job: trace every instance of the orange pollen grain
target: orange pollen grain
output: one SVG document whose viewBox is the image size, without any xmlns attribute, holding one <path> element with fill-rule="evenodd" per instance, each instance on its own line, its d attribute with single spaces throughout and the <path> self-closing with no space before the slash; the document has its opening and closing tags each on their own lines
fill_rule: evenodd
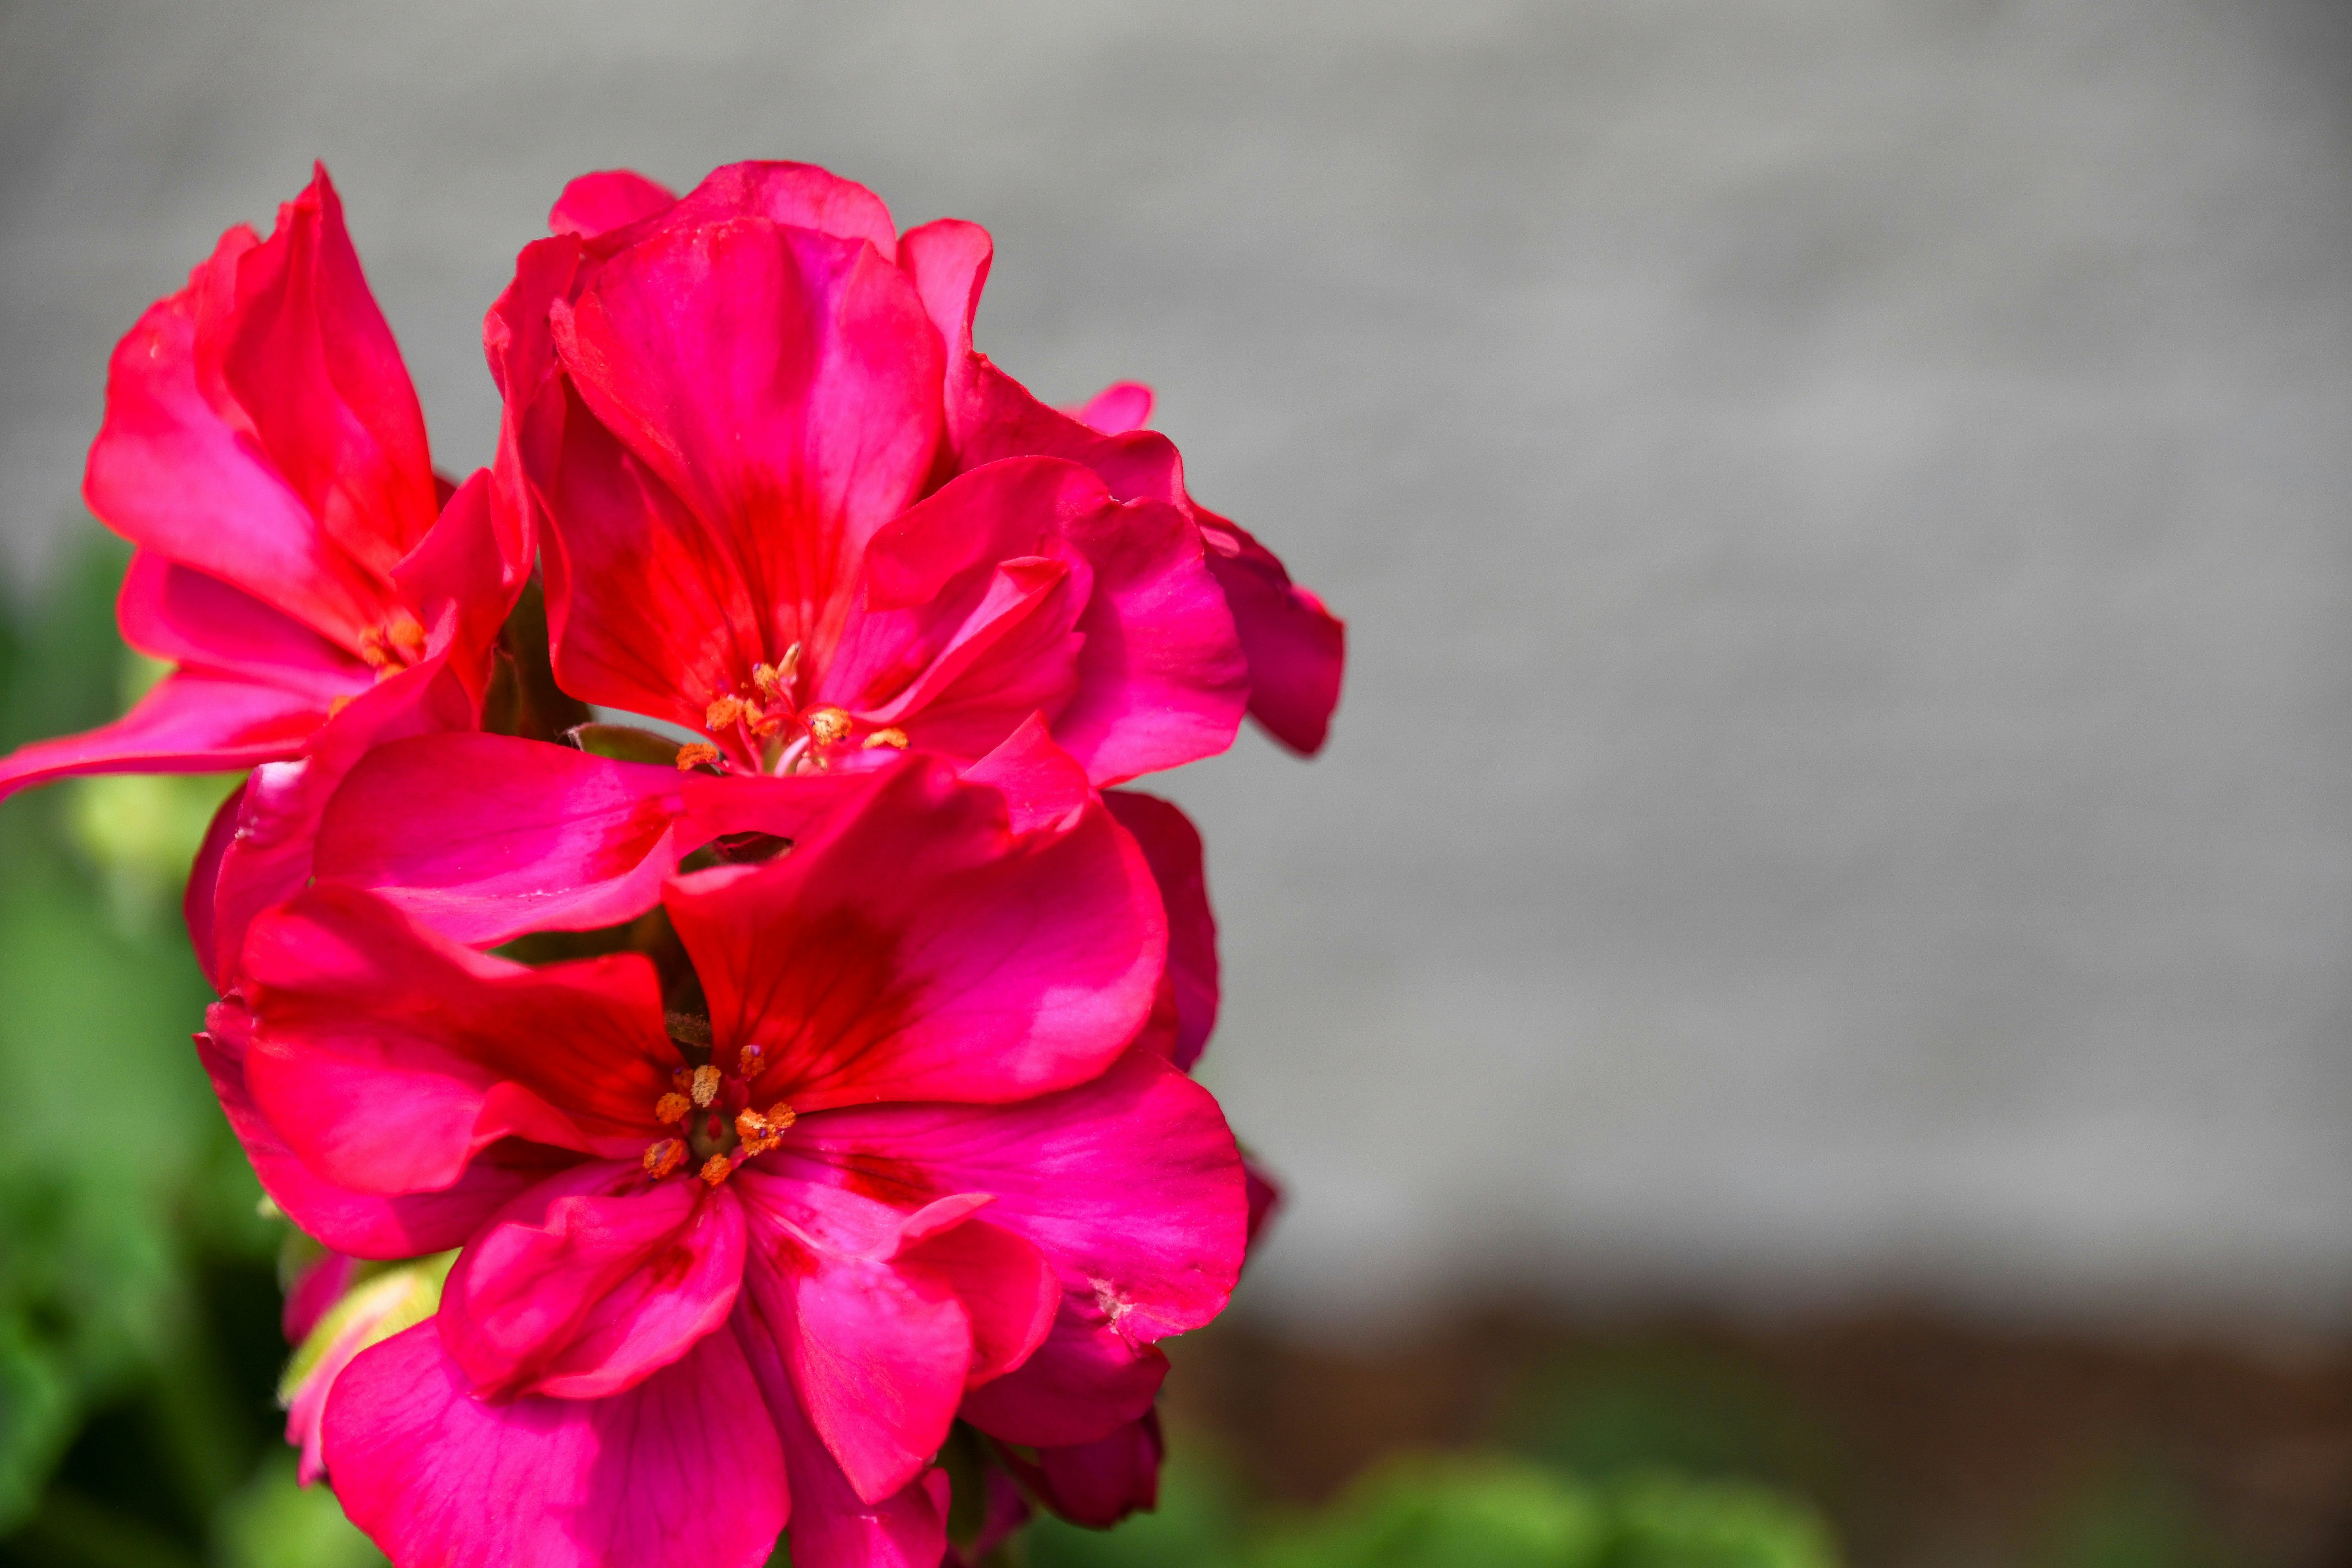
<svg viewBox="0 0 2352 1568">
<path fill-rule="evenodd" d="M 705 1065 L 695 1068 L 692 1077 L 691 1097 L 695 1107 L 708 1109 L 717 1097 L 722 1076 L 719 1068 L 714 1066 Z"/>
<path fill-rule="evenodd" d="M 702 1166 L 699 1173 L 701 1179 L 707 1184 L 714 1187 L 723 1183 L 732 1172 L 733 1164 L 725 1154 L 713 1154 Z"/>
<path fill-rule="evenodd" d="M 705 742 L 693 742 L 680 748 L 677 759 L 677 766 L 680 772 L 690 771 L 698 765 L 716 764 L 719 762 L 721 754 L 717 746 Z"/>
<path fill-rule="evenodd" d="M 674 1092 L 661 1096 L 656 1104 L 656 1112 L 657 1120 L 666 1124 L 674 1124 L 683 1121 L 691 1107 L 687 1096 Z"/>
<path fill-rule="evenodd" d="M 752 684 L 761 694 L 772 699 L 780 696 L 782 686 L 782 679 L 776 667 L 764 663 L 755 665 L 752 673 Z"/>
<path fill-rule="evenodd" d="M 756 1156 L 774 1148 L 781 1142 L 782 1134 L 796 1120 L 796 1115 L 787 1104 L 778 1103 L 764 1114 L 748 1107 L 738 1114 L 735 1126 L 746 1156 Z"/>
<path fill-rule="evenodd" d="M 656 1179 L 664 1178 L 677 1169 L 686 1161 L 688 1150 L 681 1140 L 672 1138 L 660 1140 L 648 1146 L 643 1156 L 642 1164 L 646 1173 Z"/>
<path fill-rule="evenodd" d="M 876 731 L 868 736 L 863 743 L 863 749 L 868 750 L 882 746 L 901 750 L 907 749 L 909 743 L 908 737 L 903 730 L 896 727 L 889 727 Z"/>
<path fill-rule="evenodd" d="M 851 728 L 851 721 L 845 711 L 835 707 L 824 707 L 814 710 L 807 715 L 806 723 L 809 734 L 814 743 L 822 746 L 836 743 L 846 737 Z"/>
<path fill-rule="evenodd" d="M 741 700 L 731 695 L 719 697 L 709 703 L 706 710 L 706 728 L 714 731 L 722 731 L 734 725 L 743 715 L 746 705 Z"/>
<path fill-rule="evenodd" d="M 753 1042 L 743 1047 L 739 1056 L 739 1075 L 748 1080 L 757 1077 L 763 1066 L 763 1047 Z"/>
</svg>

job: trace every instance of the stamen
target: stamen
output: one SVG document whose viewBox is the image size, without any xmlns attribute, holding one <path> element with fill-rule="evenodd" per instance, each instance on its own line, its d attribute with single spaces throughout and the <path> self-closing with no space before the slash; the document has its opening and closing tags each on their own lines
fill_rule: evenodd
<svg viewBox="0 0 2352 1568">
<path fill-rule="evenodd" d="M 717 698 L 708 705 L 706 711 L 706 729 L 714 731 L 722 731 L 733 726 L 743 714 L 746 705 L 741 700 L 731 695 Z"/>
<path fill-rule="evenodd" d="M 403 615 L 394 618 L 387 626 L 386 637 L 391 646 L 413 661 L 422 654 L 426 639 L 424 628 L 412 617 Z"/>
<path fill-rule="evenodd" d="M 734 1163 L 727 1154 L 713 1154 L 702 1166 L 699 1173 L 701 1179 L 710 1186 L 715 1187 L 723 1183 L 734 1169 Z"/>
<path fill-rule="evenodd" d="M 900 750 L 906 750 L 909 743 L 908 737 L 903 730 L 895 726 L 875 731 L 863 742 L 863 749 L 870 750 L 879 746 L 887 746 Z"/>
<path fill-rule="evenodd" d="M 657 1120 L 666 1124 L 675 1124 L 683 1121 L 691 1108 L 687 1095 L 674 1092 L 661 1096 L 656 1104 L 656 1112 Z"/>
<path fill-rule="evenodd" d="M 749 1107 L 738 1113 L 735 1125 L 746 1158 L 767 1152 L 780 1144 L 783 1134 L 796 1121 L 796 1114 L 788 1105 L 779 1102 L 763 1114 Z"/>
<path fill-rule="evenodd" d="M 805 721 L 810 737 L 816 745 L 824 746 L 836 743 L 847 736 L 851 727 L 851 721 L 845 711 L 835 707 L 823 707 L 809 712 Z"/>
<path fill-rule="evenodd" d="M 707 742 L 693 742 L 681 747 L 677 757 L 677 766 L 680 772 L 691 771 L 699 765 L 715 765 L 719 762 L 721 754 L 718 747 Z"/>
<path fill-rule="evenodd" d="M 690 1092 L 694 1106 L 708 1109 L 716 1098 L 720 1086 L 722 1075 L 716 1066 L 705 1065 L 694 1068 Z"/>
<path fill-rule="evenodd" d="M 756 664 L 752 672 L 752 684 L 763 695 L 772 699 L 780 697 L 784 680 L 776 667 L 764 663 Z"/>
<path fill-rule="evenodd" d="M 383 634 L 379 628 L 368 627 L 362 631 L 359 637 L 359 651 L 362 660 L 372 668 L 381 672 L 389 668 L 391 661 Z"/>
<path fill-rule="evenodd" d="M 643 1167 L 648 1174 L 656 1179 L 663 1178 L 676 1171 L 685 1161 L 688 1152 L 685 1144 L 679 1140 L 673 1138 L 659 1140 L 647 1147 L 642 1158 Z"/>
<path fill-rule="evenodd" d="M 763 1068 L 764 1050 L 759 1044 L 746 1044 L 740 1052 L 739 1076 L 749 1081 L 755 1079 Z"/>
</svg>

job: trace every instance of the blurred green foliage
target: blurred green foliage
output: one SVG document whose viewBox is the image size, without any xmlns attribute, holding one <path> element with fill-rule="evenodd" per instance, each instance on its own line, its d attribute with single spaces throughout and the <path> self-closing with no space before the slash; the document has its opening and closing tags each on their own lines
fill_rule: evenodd
<svg viewBox="0 0 2352 1568">
<path fill-rule="evenodd" d="M 269 1394 L 281 1355 L 271 1259 L 283 1229 L 256 1213 L 260 1192 L 216 1109 L 189 1042 L 211 994 L 190 955 L 177 909 L 189 856 L 233 779 L 123 777 L 85 780 L 21 794 L 0 809 L 0 1100 L 9 1121 L 0 1143 L 0 1559 L 65 1565 L 290 1564 L 368 1561 L 372 1553 L 323 1493 L 291 1501 L 290 1456 L 274 1445 L 280 1416 Z M 124 554 L 102 547 L 63 575 L 39 611 L 0 616 L 0 749 L 106 721 L 152 679 L 153 667 L 125 653 L 112 628 L 111 604 Z M 303 1545 L 289 1558 L 263 1540 L 325 1542 L 340 1532 L 341 1555 Z"/>
<path fill-rule="evenodd" d="M 1313 1512 L 1255 1510 L 1205 1440 L 1194 1438 L 1175 1444 L 1158 1510 L 1104 1534 L 1046 1521 L 1032 1529 L 1029 1568 L 1831 1568 L 1839 1557 L 1820 1519 L 1780 1494 L 1744 1483 L 1695 1481 L 1665 1474 L 1633 1475 L 1596 1483 L 1501 1454 L 1400 1455 L 1365 1473 L 1331 1506 Z"/>
</svg>

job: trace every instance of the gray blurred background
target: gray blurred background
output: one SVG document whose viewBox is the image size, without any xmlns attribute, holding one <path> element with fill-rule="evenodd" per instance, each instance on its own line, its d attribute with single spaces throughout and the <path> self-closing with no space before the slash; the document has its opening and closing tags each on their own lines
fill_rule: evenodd
<svg viewBox="0 0 2352 1568">
<path fill-rule="evenodd" d="M 1600 0 L 1573 4 L 324 4 L 18 0 L 0 11 L 0 559 L 14 595 L 35 599 L 87 523 L 75 494 L 111 342 L 236 220 L 261 225 L 325 158 L 450 470 L 488 458 L 496 417 L 478 321 L 568 175 L 622 163 L 685 187 L 715 163 L 772 155 L 823 163 L 878 190 L 906 225 L 952 213 L 987 224 L 1000 247 L 981 344 L 1047 398 L 1070 402 L 1120 376 L 1153 382 L 1199 495 L 1260 533 L 1351 623 L 1352 674 L 1329 750 L 1304 767 L 1257 738 L 1168 786 L 1208 833 L 1230 987 L 1207 1075 L 1293 1195 L 1248 1298 L 1265 1321 L 1318 1331 L 1372 1331 L 1479 1293 L 1770 1309 L 1900 1299 L 2030 1319 L 2261 1331 L 2352 1323 L 2352 15 L 2273 0 Z"/>
</svg>

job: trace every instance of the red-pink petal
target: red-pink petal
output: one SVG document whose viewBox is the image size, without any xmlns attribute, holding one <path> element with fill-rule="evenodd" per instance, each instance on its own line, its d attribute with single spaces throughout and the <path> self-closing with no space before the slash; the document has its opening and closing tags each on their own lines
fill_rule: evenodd
<svg viewBox="0 0 2352 1568">
<path fill-rule="evenodd" d="M 430 1321 L 362 1352 L 336 1380 L 325 1415 L 325 1458 L 344 1510 L 396 1563 L 474 1568 L 759 1568 L 791 1510 L 782 1452 L 740 1344 L 731 1330 L 705 1336 L 684 1359 L 624 1393 L 599 1400 L 527 1397 L 499 1404 L 478 1400 Z"/>
<path fill-rule="evenodd" d="M 355 1255 L 331 1250 L 309 1261 L 285 1287 L 281 1318 L 281 1333 L 289 1345 L 299 1345 L 324 1314 L 347 1291 L 360 1261 Z"/>
<path fill-rule="evenodd" d="M 664 480 L 594 419 L 568 382 L 545 395 L 562 413 L 561 451 L 542 486 L 547 508 L 545 582 L 554 673 L 565 690 L 593 701 L 698 729 L 710 700 L 739 691 L 756 664 L 779 658 L 787 644 L 769 647 L 768 618 L 724 535 L 693 512 Z"/>
<path fill-rule="evenodd" d="M 771 1331 L 800 1408 L 861 1501 L 880 1503 L 921 1475 L 948 1433 L 964 1389 L 973 1345 L 971 1321 L 952 1288 L 922 1271 L 900 1268 L 888 1258 L 837 1253 L 751 1198 L 751 1252 L 745 1276 L 760 1317 Z"/>
<path fill-rule="evenodd" d="M 1016 834 L 1068 824 L 1095 796 L 1084 769 L 1052 742 L 1043 714 L 1033 714 L 993 750 L 966 768 L 962 774 L 968 782 L 986 784 L 1004 795 L 1010 815 L 1010 825 Z"/>
<path fill-rule="evenodd" d="M 1138 382 L 1121 381 L 1106 387 L 1074 412 L 1074 417 L 1102 435 L 1116 435 L 1146 427 L 1155 401 L 1151 387 Z"/>
<path fill-rule="evenodd" d="M 1106 791 L 1103 799 L 1121 826 L 1133 835 L 1152 871 L 1169 919 L 1170 954 L 1150 1024 L 1139 1042 L 1166 1056 L 1180 1068 L 1190 1071 L 1213 1031 L 1221 1000 L 1215 923 L 1206 893 L 1202 841 L 1185 814 L 1170 803 L 1138 791 Z"/>
<path fill-rule="evenodd" d="M 547 216 L 550 233 L 571 233 L 591 237 L 667 210 L 677 199 L 666 186 L 631 170 L 606 170 L 581 175 L 569 182 Z"/>
<path fill-rule="evenodd" d="M 672 210 L 664 215 L 662 227 L 676 227 L 749 216 L 873 246 L 885 261 L 896 260 L 896 228 L 885 204 L 867 188 L 814 165 L 780 161 L 752 161 L 716 168 Z"/>
<path fill-rule="evenodd" d="M 1052 1269 L 1034 1244 L 976 1217 L 931 1236 L 901 1252 L 897 1260 L 900 1269 L 915 1271 L 953 1292 L 964 1308 L 971 1328 L 971 1357 L 963 1380 L 969 1388 L 1007 1373 L 1026 1360 L 1047 1337 L 1063 1293 Z"/>
<path fill-rule="evenodd" d="M 1108 1529 L 1133 1512 L 1156 1508 L 1160 1468 L 1165 1447 L 1155 1409 L 1088 1444 L 1037 1447 L 1034 1463 L 1007 1449 L 1003 1456 L 1046 1507 L 1064 1519 L 1091 1529 Z"/>
<path fill-rule="evenodd" d="M 761 1314 L 745 1304 L 735 1320 L 751 1370 L 773 1418 L 789 1474 L 794 1504 L 789 1525 L 791 1559 L 795 1568 L 939 1568 L 946 1551 L 947 1489 L 933 1483 L 942 1473 L 935 1469 L 888 1497 L 871 1503 L 862 1499 L 809 1422 L 784 1362 Z"/>
<path fill-rule="evenodd" d="M 257 915 L 289 897 L 312 879 L 314 844 L 321 813 L 350 768 L 374 745 L 414 734 L 472 729 L 478 712 L 463 681 L 450 669 L 446 650 L 373 684 L 332 715 L 308 741 L 303 756 L 291 761 L 268 763 L 256 769 L 242 790 L 234 834 L 222 847 L 206 883 L 192 881 L 189 898 L 209 897 L 212 958 L 207 967 L 219 990 L 230 988 L 247 929 Z"/>
<path fill-rule="evenodd" d="M 1033 1446 L 1067 1446 L 1097 1441 L 1150 1410 L 1167 1373 L 1167 1359 L 1155 1346 L 1132 1344 L 1105 1320 L 1084 1288 L 1066 1294 L 1047 1338 L 1019 1369 L 968 1393 L 961 1413 L 963 1419 L 1003 1441 Z"/>
<path fill-rule="evenodd" d="M 320 879 L 367 887 L 445 934 L 473 945 L 493 945 L 529 930 L 591 930 L 635 917 L 653 906 L 681 855 L 723 835 L 753 831 L 796 838 L 858 785 L 831 773 L 780 778 L 719 777 L 618 761 L 515 737 L 467 733 L 428 736 L 381 745 L 358 764 L 329 804 L 319 831 L 316 873 Z"/>
<path fill-rule="evenodd" d="M 913 1105 L 843 1110 L 805 1119 L 768 1166 L 810 1182 L 830 1180 L 876 1192 L 990 1194 L 988 1223 L 1030 1239 L 1055 1268 L 1066 1289 L 1062 1309 L 1047 1342 L 1018 1369 L 969 1395 L 965 1413 L 990 1432 L 1015 1442 L 1060 1444 L 1090 1440 L 1139 1413 L 1159 1381 L 1150 1343 L 1204 1323 L 1223 1308 L 1244 1255 L 1246 1207 L 1242 1162 L 1211 1096 L 1160 1059 L 1136 1050 L 1095 1082 L 1012 1106 Z"/>
<path fill-rule="evenodd" d="M 444 1287 L 440 1320 L 444 1342 L 480 1396 L 496 1400 L 533 1394 L 582 1400 L 616 1394 L 685 1355 L 698 1340 L 720 1327 L 733 1307 L 744 1264 L 744 1222 L 735 1194 L 694 1181 L 650 1182 L 637 1163 L 582 1164 L 516 1197 L 467 1243 Z"/>
<path fill-rule="evenodd" d="M 453 491 L 424 539 L 393 570 L 394 580 L 429 634 L 426 647 L 446 658 L 478 706 L 492 670 L 492 649 L 531 572 L 534 555 L 528 515 L 501 497 L 489 469 L 478 469 Z"/>
<path fill-rule="evenodd" d="M 183 671 L 166 677 L 121 720 L 83 734 L 28 743 L 0 761 L 0 797 L 24 787 L 74 775 L 125 772 L 164 773 L 230 771 L 295 753 L 325 719 L 322 704 L 310 695 L 238 678 Z"/>
<path fill-rule="evenodd" d="M 1057 741 L 1100 783 L 1190 761 L 1228 746 L 1246 702 L 1245 669 L 1223 595 L 1205 566 L 1197 532 L 1178 510 L 1153 502 L 1119 503 L 1089 468 L 1055 458 L 1018 457 L 963 473 L 877 532 L 866 553 L 867 606 L 823 681 L 827 699 L 906 728 L 918 743 L 970 756 L 984 750 L 1034 708 L 1047 711 Z M 992 576 L 1029 557 L 1063 560 L 1073 573 L 1064 610 L 1001 652 L 945 671 L 951 628 L 976 623 Z"/>
<path fill-rule="evenodd" d="M 698 228 L 663 228 L 605 263 L 574 303 L 553 305 L 554 339 L 564 367 L 594 416 L 685 504 L 767 617 L 773 658 L 794 640 L 819 657 L 838 634 L 858 552 L 872 531 L 911 500 L 928 469 L 939 426 L 940 346 L 908 281 L 868 245 L 748 217 Z M 560 500 L 551 520 L 568 554 L 572 616 L 604 613 L 609 599 L 645 591 L 638 580 L 612 581 L 598 562 L 615 552 L 615 541 L 585 539 Z M 688 623 L 671 632 L 690 647 L 710 629 Z"/>
<path fill-rule="evenodd" d="M 362 690 L 373 679 L 373 672 L 357 658 L 276 607 L 220 579 L 144 548 L 135 551 L 117 602 L 117 619 L 126 641 L 152 658 L 196 667 L 210 675 L 238 677 L 309 696 L 321 712 L 334 698 Z"/>
<path fill-rule="evenodd" d="M 709 870 L 674 883 L 664 901 L 702 980 L 721 1048 L 759 1042 L 772 1065 L 754 1089 L 758 1098 L 787 1099 L 801 1111 L 885 1100 L 1005 1100 L 1042 1092 L 1098 1074 L 1147 1016 L 1165 949 L 1164 920 L 1140 855 L 1099 805 L 1081 809 L 1067 828 L 1013 835 L 1003 797 L 928 758 L 912 757 L 882 773 L 790 855 L 763 865 Z"/>
<path fill-rule="evenodd" d="M 250 780 L 241 782 L 218 806 L 194 858 L 182 900 L 183 916 L 197 962 L 215 994 L 226 994 L 233 982 L 219 949 L 216 892 L 221 865 L 233 840 Z"/>
<path fill-rule="evenodd" d="M 439 511 L 422 414 L 397 348 L 361 272 L 332 184 L 320 166 L 310 188 L 282 207 L 271 238 L 239 259 L 234 328 L 223 348 L 219 374 L 244 416 L 247 431 L 328 538 L 367 571 L 383 575 L 421 540 Z"/>
<path fill-rule="evenodd" d="M 85 499 L 100 520 L 125 537 L 241 588 L 356 653 L 360 631 L 381 621 L 390 603 L 388 581 L 362 565 L 327 534 L 289 481 L 249 435 L 224 391 L 219 409 L 198 385 L 198 295 L 219 299 L 233 293 L 238 260 L 259 245 L 249 230 L 232 230 L 187 289 L 152 306 L 115 350 L 109 370 L 106 419 L 90 451 L 84 483 Z"/>
<path fill-rule="evenodd" d="M 468 1166 L 457 1184 L 437 1192 L 394 1197 L 355 1192 L 320 1179 L 299 1160 L 255 1104 L 246 1086 L 244 1065 L 252 1024 L 241 1004 L 223 1003 L 209 1009 L 206 1032 L 195 1037 L 200 1060 L 210 1077 L 226 1119 L 247 1154 L 264 1190 L 302 1232 L 341 1252 L 373 1259 L 413 1258 L 458 1246 L 501 1205 L 558 1168 L 513 1146 L 502 1147 Z"/>
<path fill-rule="evenodd" d="M 558 745 L 481 732 L 421 736 L 377 747 L 355 766 L 329 803 L 320 821 L 315 865 L 320 879 L 366 887 L 446 934 L 467 943 L 492 944 L 528 930 L 592 929 L 634 917 L 657 901 L 662 879 L 675 870 L 678 854 L 672 830 L 685 809 L 683 781 L 677 769 L 612 761 Z"/>
<path fill-rule="evenodd" d="M 1292 582 L 1279 560 L 1245 531 L 1217 515 L 1196 508 L 1210 567 L 1225 594 L 1249 668 L 1251 715 L 1282 743 L 1306 755 L 1321 747 L 1339 696 L 1345 660 L 1345 626 L 1313 593 Z"/>
<path fill-rule="evenodd" d="M 508 1136 L 618 1158 L 636 1157 L 656 1126 L 651 1112 L 680 1060 L 664 1031 L 658 985 L 650 963 L 633 953 L 533 969 L 479 955 L 439 936 L 364 890 L 322 882 L 253 923 L 245 942 L 245 988 L 257 1023 L 246 1075 L 258 1105 L 309 1167 L 343 1186 L 387 1194 L 430 1191 L 453 1184 L 476 1152 Z"/>
</svg>

